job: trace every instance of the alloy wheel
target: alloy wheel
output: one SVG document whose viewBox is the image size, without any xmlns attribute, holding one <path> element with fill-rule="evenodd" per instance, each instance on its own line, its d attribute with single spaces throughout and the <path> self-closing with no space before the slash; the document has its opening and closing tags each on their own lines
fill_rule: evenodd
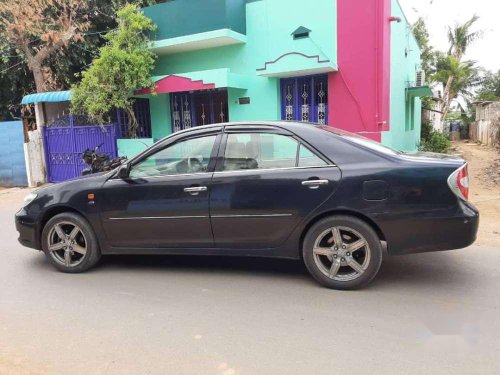
<svg viewBox="0 0 500 375">
<path fill-rule="evenodd" d="M 370 263 L 371 253 L 367 240 L 358 232 L 351 228 L 340 226 L 336 226 L 323 231 L 317 238 L 314 244 L 313 251 L 314 262 L 318 268 L 323 274 L 331 279 L 344 282 L 354 280 L 360 277 L 367 269 Z"/>
<path fill-rule="evenodd" d="M 87 241 L 81 228 L 73 223 L 65 221 L 55 224 L 48 233 L 48 251 L 51 257 L 58 263 L 66 267 L 76 267 L 83 261 L 87 252 Z"/>
</svg>

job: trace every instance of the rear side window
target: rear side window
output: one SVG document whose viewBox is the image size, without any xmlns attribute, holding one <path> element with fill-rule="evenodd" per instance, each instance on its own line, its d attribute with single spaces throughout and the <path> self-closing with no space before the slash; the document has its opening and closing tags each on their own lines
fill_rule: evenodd
<svg viewBox="0 0 500 375">
<path fill-rule="evenodd" d="M 285 135 L 268 133 L 238 133 L 228 135 L 225 152 L 224 167 L 225 171 L 237 170 L 260 169 L 269 169 L 292 168 L 298 166 L 310 167 L 315 166 L 323 166 L 327 164 L 320 158 L 293 138 Z"/>
<path fill-rule="evenodd" d="M 310 150 L 302 144 L 300 146 L 299 153 L 298 166 L 301 167 L 315 167 L 324 166 L 328 164 L 324 161 L 324 160 L 320 158 Z"/>
</svg>

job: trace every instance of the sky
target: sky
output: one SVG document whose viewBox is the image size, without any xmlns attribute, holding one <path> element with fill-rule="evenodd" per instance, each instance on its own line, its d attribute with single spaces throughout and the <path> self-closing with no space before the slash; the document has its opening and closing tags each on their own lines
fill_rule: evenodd
<svg viewBox="0 0 500 375">
<path fill-rule="evenodd" d="M 451 26 L 457 23 L 463 23 L 476 14 L 480 17 L 475 27 L 484 31 L 483 37 L 475 42 L 469 50 L 464 58 L 477 61 L 479 65 L 491 70 L 496 71 L 500 70 L 500 0 L 399 0 L 409 21 L 414 22 L 420 15 L 424 18 L 428 27 L 430 36 L 430 42 L 437 50 L 448 51 L 447 26 Z"/>
</svg>

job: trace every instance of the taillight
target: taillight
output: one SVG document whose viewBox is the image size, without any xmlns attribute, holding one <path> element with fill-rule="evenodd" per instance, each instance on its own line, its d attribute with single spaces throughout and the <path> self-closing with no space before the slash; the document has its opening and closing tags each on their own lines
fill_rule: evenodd
<svg viewBox="0 0 500 375">
<path fill-rule="evenodd" d="M 455 195 L 464 200 L 468 200 L 469 190 L 469 181 L 467 163 L 455 171 L 449 176 L 448 181 L 448 185 Z"/>
</svg>

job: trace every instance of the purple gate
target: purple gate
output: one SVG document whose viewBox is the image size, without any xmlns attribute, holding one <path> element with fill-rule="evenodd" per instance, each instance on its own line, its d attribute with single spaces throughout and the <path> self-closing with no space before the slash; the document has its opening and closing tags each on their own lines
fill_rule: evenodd
<svg viewBox="0 0 500 375">
<path fill-rule="evenodd" d="M 92 149 L 101 144 L 103 144 L 98 152 L 106 153 L 113 158 L 117 156 L 116 137 L 117 139 L 117 128 L 116 124 L 100 125 L 89 124 L 89 121 L 83 116 L 70 115 L 58 119 L 51 124 L 43 128 L 44 144 L 47 168 L 48 182 L 61 182 L 81 175 L 82 170 L 88 167 L 82 160 L 82 154 L 87 148 Z"/>
</svg>

